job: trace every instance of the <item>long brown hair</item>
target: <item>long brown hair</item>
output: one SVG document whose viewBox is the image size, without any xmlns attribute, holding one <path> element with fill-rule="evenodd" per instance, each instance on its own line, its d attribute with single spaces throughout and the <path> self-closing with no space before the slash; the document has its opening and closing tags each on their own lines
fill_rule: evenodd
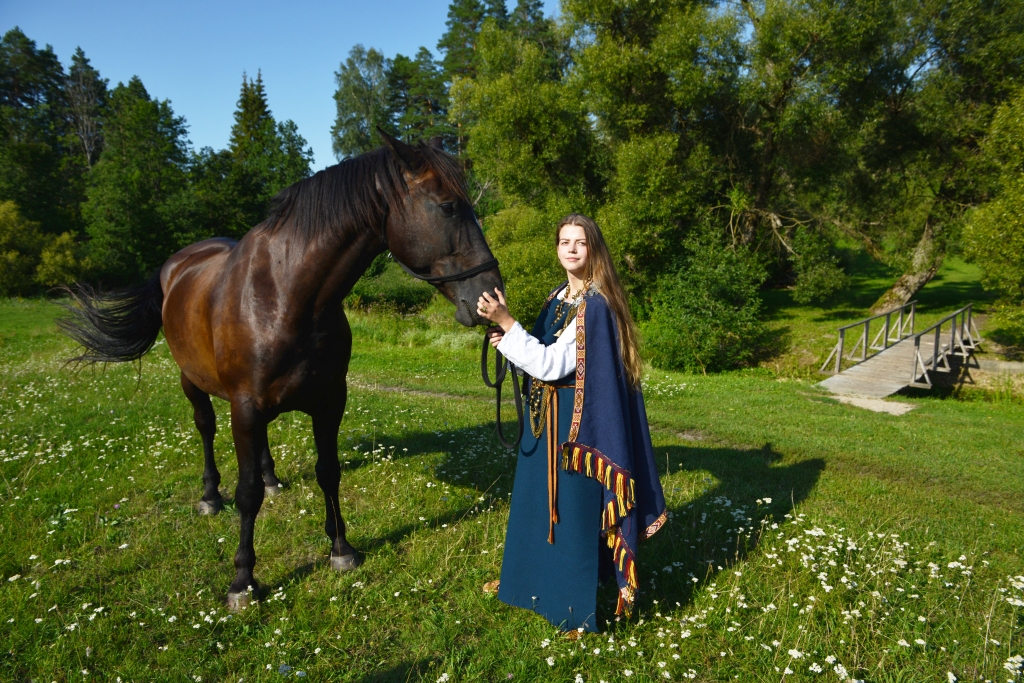
<svg viewBox="0 0 1024 683">
<path fill-rule="evenodd" d="M 620 351 L 628 382 L 632 387 L 639 387 L 643 372 L 636 327 L 630 312 L 627 300 L 602 232 L 594 220 L 584 215 L 574 213 L 568 215 L 559 222 L 554 241 L 557 246 L 563 226 L 572 225 L 582 228 L 587 242 L 588 258 L 588 275 L 607 301 L 617 320 Z"/>
</svg>

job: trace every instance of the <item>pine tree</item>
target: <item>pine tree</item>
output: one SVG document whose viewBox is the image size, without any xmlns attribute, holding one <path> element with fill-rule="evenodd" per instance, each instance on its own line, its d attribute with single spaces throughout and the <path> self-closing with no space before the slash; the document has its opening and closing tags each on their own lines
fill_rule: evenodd
<svg viewBox="0 0 1024 683">
<path fill-rule="evenodd" d="M 437 49 L 445 54 L 442 61 L 446 80 L 450 82 L 456 76 L 470 78 L 476 75 L 476 47 L 479 34 L 485 20 L 489 18 L 495 20 L 500 27 L 504 27 L 508 20 L 508 15 L 504 0 L 453 0 L 449 6 L 446 31 L 437 44 Z"/>
<path fill-rule="evenodd" d="M 229 149 L 238 163 L 256 173 L 263 174 L 268 173 L 272 156 L 279 145 L 276 136 L 276 124 L 269 108 L 260 70 L 256 79 L 250 81 L 244 73 L 240 96 L 234 116 L 235 122 L 231 130 Z"/>
<path fill-rule="evenodd" d="M 75 172 L 62 162 L 73 152 L 68 147 L 69 134 L 68 115 L 64 91 L 65 76 L 63 68 L 50 46 L 40 49 L 17 26 L 7 32 L 0 41 L 0 201 L 12 199 L 18 206 L 27 220 L 39 222 L 44 232 L 56 234 L 75 228 L 78 222 L 78 203 L 80 199 L 75 190 Z"/>
<path fill-rule="evenodd" d="M 523 38 L 538 45 L 547 58 L 553 68 L 557 65 L 558 53 L 553 20 L 544 17 L 542 0 L 518 0 L 516 7 L 512 12 L 508 22 L 509 29 Z"/>
<path fill-rule="evenodd" d="M 448 97 L 442 68 L 427 48 L 421 46 L 414 60 L 400 54 L 395 57 L 388 72 L 388 81 L 391 119 L 401 135 L 414 140 L 423 140 L 439 137 L 447 144 L 452 144 L 454 131 L 447 120 Z"/>
<path fill-rule="evenodd" d="M 239 238 L 264 219 L 271 199 L 278 191 L 309 176 L 313 159 L 312 152 L 293 121 L 276 122 L 270 109 L 261 73 L 254 79 L 249 79 L 244 73 L 228 149 L 217 152 L 206 147 L 192 157 L 189 172 L 189 193 L 178 198 L 176 205 L 175 228 L 176 238 L 180 246 L 217 235 Z"/>
<path fill-rule="evenodd" d="M 87 200 L 82 210 L 87 223 L 91 255 L 100 275 L 110 283 L 128 283 L 148 276 L 177 249 L 168 214 L 168 206 L 185 187 L 187 154 L 185 119 L 174 115 L 169 101 L 152 99 L 139 78 L 134 76 L 127 85 L 119 84 L 111 93 L 105 131 L 105 146 L 91 173 Z"/>
</svg>

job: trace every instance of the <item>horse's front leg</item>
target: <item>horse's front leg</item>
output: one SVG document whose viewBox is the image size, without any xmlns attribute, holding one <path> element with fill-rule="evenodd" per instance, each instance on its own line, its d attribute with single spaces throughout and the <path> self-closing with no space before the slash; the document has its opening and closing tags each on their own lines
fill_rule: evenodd
<svg viewBox="0 0 1024 683">
<path fill-rule="evenodd" d="M 250 593 L 259 588 L 252 574 L 256 560 L 253 542 L 255 521 L 264 499 L 264 484 L 261 474 L 261 455 L 267 447 L 267 420 L 250 401 L 236 400 L 231 405 L 232 428 L 238 464 L 238 481 L 236 489 L 235 501 L 240 517 L 240 532 L 239 543 L 234 559 L 236 577 L 230 586 L 227 599 L 228 607 L 234 610 L 247 606 L 250 600 Z"/>
<path fill-rule="evenodd" d="M 313 415 L 313 428 L 318 457 L 315 469 L 318 483 L 324 493 L 326 512 L 325 530 L 332 544 L 330 555 L 331 566 L 336 570 L 343 571 L 354 569 L 363 563 L 359 553 L 347 542 L 345 524 L 341 515 L 339 499 L 340 467 L 337 449 L 337 438 L 345 403 L 345 392 L 343 388 L 339 398 L 335 399 L 335 404 Z"/>
</svg>

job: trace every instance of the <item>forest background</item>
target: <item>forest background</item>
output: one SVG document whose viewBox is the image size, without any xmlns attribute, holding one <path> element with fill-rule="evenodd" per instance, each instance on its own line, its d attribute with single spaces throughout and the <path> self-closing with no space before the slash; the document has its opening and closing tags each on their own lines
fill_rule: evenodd
<svg viewBox="0 0 1024 683">
<path fill-rule="evenodd" d="M 760 293 L 767 287 L 790 287 L 797 302 L 826 301 L 849 286 L 850 251 L 859 250 L 889 269 L 893 284 L 872 307 L 879 311 L 910 301 L 951 255 L 979 264 L 998 301 L 997 314 L 1007 345 L 1024 347 L 1024 5 L 1010 0 L 679 2 L 671 0 L 563 0 L 558 18 L 544 17 L 540 0 L 453 0 L 437 50 L 390 57 L 371 47 L 355 46 L 338 68 L 333 146 L 339 160 L 379 147 L 377 125 L 413 141 L 435 139 L 464 162 L 475 208 L 502 268 L 517 317 L 529 319 L 560 274 L 552 248 L 554 224 L 569 211 L 593 214 L 605 232 L 642 329 L 647 357 L 658 367 L 705 371 L 755 363 L 764 341 Z M 239 238 L 262 219 L 275 192 L 311 174 L 312 153 L 293 122 L 273 119 L 261 74 L 244 75 L 230 139 L 225 150 L 191 148 L 183 118 L 136 79 L 111 87 L 79 48 L 66 66 L 15 27 L 0 40 L 0 294 L 30 296 L 79 279 L 114 287 L 147 278 L 175 249 L 217 235 Z M 431 293 L 400 279 L 386 257 L 377 260 L 349 300 L 352 305 L 387 305 L 410 311 L 424 304 Z"/>
</svg>

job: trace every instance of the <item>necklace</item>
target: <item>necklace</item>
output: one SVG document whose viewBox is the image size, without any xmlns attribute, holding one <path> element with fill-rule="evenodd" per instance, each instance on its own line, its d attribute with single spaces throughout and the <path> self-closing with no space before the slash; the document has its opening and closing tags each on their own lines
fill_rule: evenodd
<svg viewBox="0 0 1024 683">
<path fill-rule="evenodd" d="M 547 383 L 531 380 L 528 404 L 529 410 L 529 420 L 531 431 L 535 437 L 539 439 L 544 430 L 549 391 L 553 390 Z M 582 288 L 573 296 L 570 292 L 567 284 L 565 298 L 558 298 L 555 309 L 554 320 L 557 321 L 564 313 L 564 319 L 555 337 L 560 336 L 575 318 L 575 312 L 585 295 L 591 290 L 593 283 L 592 278 L 586 280 Z"/>
<path fill-rule="evenodd" d="M 590 290 L 593 282 L 592 278 L 588 278 L 584 283 L 582 288 L 573 296 L 570 291 L 570 285 L 566 285 L 566 294 L 564 298 L 558 298 L 555 308 L 554 320 L 558 320 L 563 314 L 567 314 L 562 326 L 562 330 L 566 329 L 570 317 L 571 311 L 577 308 L 584 295 Z"/>
</svg>

